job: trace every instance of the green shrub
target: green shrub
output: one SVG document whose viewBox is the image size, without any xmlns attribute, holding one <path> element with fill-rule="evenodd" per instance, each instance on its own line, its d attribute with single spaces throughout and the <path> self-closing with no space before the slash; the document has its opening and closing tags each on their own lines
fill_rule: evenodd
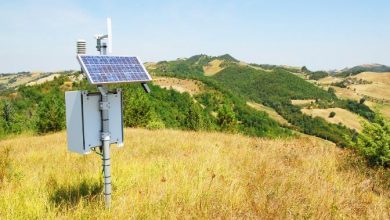
<svg viewBox="0 0 390 220">
<path fill-rule="evenodd" d="M 331 113 L 330 111 L 329 118 L 334 118 L 336 114 L 336 113 L 332 111 Z"/>
<path fill-rule="evenodd" d="M 123 114 L 124 125 L 128 127 L 146 127 L 149 123 L 154 118 L 155 114 L 153 107 L 147 95 L 139 88 L 134 90 L 125 90 L 124 104 L 124 116 Z"/>
<path fill-rule="evenodd" d="M 221 128 L 222 131 L 233 132 L 237 131 L 237 120 L 234 112 L 232 106 L 226 105 L 228 104 L 222 104 L 218 110 L 217 118 L 218 124 Z"/>
<path fill-rule="evenodd" d="M 59 91 L 55 91 L 50 93 L 44 98 L 42 102 L 38 104 L 37 115 L 36 126 L 36 130 L 38 134 L 43 134 L 45 133 L 59 131 L 65 128 L 65 110 L 64 97 Z"/>
<path fill-rule="evenodd" d="M 363 125 L 363 130 L 361 134 L 357 137 L 357 141 L 353 144 L 358 150 L 367 160 L 371 165 L 378 165 L 386 167 L 390 167 L 390 123 L 378 114 L 374 121 L 370 123 L 365 121 Z"/>
</svg>

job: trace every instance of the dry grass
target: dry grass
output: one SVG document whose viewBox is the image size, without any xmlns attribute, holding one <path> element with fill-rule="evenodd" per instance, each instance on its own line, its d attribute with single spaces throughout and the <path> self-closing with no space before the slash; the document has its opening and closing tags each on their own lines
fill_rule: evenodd
<svg viewBox="0 0 390 220">
<path fill-rule="evenodd" d="M 104 218 L 127 219 L 166 218 L 173 219 L 194 218 L 223 219 L 238 218 L 279 219 L 305 218 L 320 219 L 366 218 L 383 219 L 390 218 L 390 198 L 372 191 L 374 183 L 362 174 L 340 162 L 346 158 L 345 154 L 334 146 L 317 139 L 305 138 L 278 140 L 255 139 L 241 136 L 216 133 L 201 133 L 166 130 L 152 131 L 140 129 L 126 129 L 126 146 L 121 149 L 112 147 L 113 202 L 111 211 L 105 210 L 100 187 L 100 160 L 97 155 L 80 156 L 67 151 L 64 132 L 40 137 L 26 136 L 0 141 L 0 150 L 9 148 L 10 168 L 6 178 L 0 188 L 0 217 L 6 219 L 36 219 L 48 218 L 91 219 Z"/>
<path fill-rule="evenodd" d="M 271 108 L 258 103 L 252 102 L 247 102 L 247 105 L 257 110 L 266 112 L 270 117 L 279 123 L 283 125 L 290 125 L 289 122 L 280 115 L 273 109 Z"/>
<path fill-rule="evenodd" d="M 326 77 L 325 77 L 318 80 L 318 84 L 319 83 L 322 85 L 330 85 L 330 84 L 339 82 L 343 81 L 343 78 L 336 77 L 330 76 Z"/>
<path fill-rule="evenodd" d="M 351 129 L 356 129 L 357 131 L 361 131 L 362 129 L 361 121 L 365 120 L 364 119 L 356 114 L 355 114 L 344 109 L 338 108 L 330 108 L 326 109 L 301 109 L 302 112 L 306 114 L 310 115 L 313 117 L 320 117 L 331 123 L 338 124 L 340 123 Z M 329 115 L 332 111 L 336 113 L 335 117 L 329 119 Z"/>
<path fill-rule="evenodd" d="M 181 93 L 186 92 L 187 92 L 192 95 L 200 93 L 203 89 L 203 84 L 200 82 L 195 80 L 185 79 L 181 79 L 169 77 L 156 77 L 153 79 L 153 83 L 160 86 L 160 87 L 168 89 L 173 89 Z"/>
<path fill-rule="evenodd" d="M 307 105 L 315 102 L 315 100 L 313 99 L 310 99 L 306 100 L 291 100 L 291 103 L 294 105 L 300 106 L 303 105 Z"/>
<path fill-rule="evenodd" d="M 215 59 L 208 63 L 208 65 L 204 66 L 203 69 L 204 73 L 206 76 L 210 76 L 214 75 L 224 69 L 221 66 L 221 64 L 224 62 L 221 60 Z"/>
<path fill-rule="evenodd" d="M 335 87 L 331 87 L 335 89 L 335 93 L 339 98 L 344 99 L 349 99 L 357 101 L 359 101 L 362 97 L 352 90 L 345 88 Z"/>
<path fill-rule="evenodd" d="M 351 85 L 350 87 L 355 90 L 358 95 L 366 95 L 378 99 L 382 100 L 382 99 L 386 100 L 390 100 L 390 85 L 378 83 L 372 83 L 374 84 L 356 85 Z"/>
<path fill-rule="evenodd" d="M 52 74 L 46 77 L 44 77 L 34 81 L 32 81 L 26 84 L 27 85 L 29 86 L 42 84 L 46 82 L 53 81 L 55 77 L 58 77 L 62 74 Z"/>
<path fill-rule="evenodd" d="M 362 79 L 368 81 L 390 85 L 390 73 L 385 73 L 367 72 L 363 72 L 365 73 L 361 73 L 353 77 L 353 78 Z"/>
<path fill-rule="evenodd" d="M 372 82 L 372 84 L 356 85 L 351 85 L 351 88 L 355 90 L 360 95 L 365 95 L 379 99 L 381 99 L 390 100 L 390 73 L 381 73 L 365 72 L 357 75 L 352 78 L 354 78 L 361 79 Z"/>
</svg>

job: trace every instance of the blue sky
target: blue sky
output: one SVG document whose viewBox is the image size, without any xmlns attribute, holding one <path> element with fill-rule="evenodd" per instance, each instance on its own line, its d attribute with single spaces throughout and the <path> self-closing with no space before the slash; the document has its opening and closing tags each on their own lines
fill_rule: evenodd
<svg viewBox="0 0 390 220">
<path fill-rule="evenodd" d="M 87 40 L 89 54 L 95 53 L 95 43 L 93 36 L 98 33 L 105 33 L 105 20 L 107 16 L 112 17 L 113 29 L 113 53 L 124 55 L 137 55 L 144 61 L 153 61 L 168 60 L 200 54 L 218 55 L 228 53 L 237 58 L 249 62 L 301 66 L 305 65 L 311 69 L 332 69 L 368 63 L 380 63 L 390 65 L 390 1 L 378 0 L 293 0 L 254 1 L 224 0 L 196 1 L 176 0 L 158 1 L 146 0 L 142 1 L 86 0 L 29 0 L 9 1 L 2 0 L 0 4 L 0 41 L 2 45 L 0 51 L 0 72 L 37 71 L 53 71 L 67 69 L 79 69 L 78 64 L 75 58 L 75 41 L 80 38 Z"/>
</svg>

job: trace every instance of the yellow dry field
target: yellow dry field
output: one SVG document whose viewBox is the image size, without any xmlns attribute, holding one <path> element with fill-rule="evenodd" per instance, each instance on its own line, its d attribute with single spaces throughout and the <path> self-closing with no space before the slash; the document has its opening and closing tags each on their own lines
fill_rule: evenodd
<svg viewBox="0 0 390 220">
<path fill-rule="evenodd" d="M 390 101 L 390 85 L 381 83 L 372 83 L 374 84 L 358 85 L 351 85 L 350 87 L 353 89 L 355 89 L 357 94 L 360 95 L 365 95 L 376 98 L 377 99 Z"/>
<path fill-rule="evenodd" d="M 33 72 L 30 76 L 28 75 L 21 75 L 15 74 L 7 76 L 1 77 L 0 78 L 0 83 L 5 84 L 6 84 L 7 87 L 10 88 L 25 84 L 34 80 L 35 80 L 40 77 L 42 73 L 36 72 L 34 74 Z M 8 83 L 9 79 L 10 81 L 12 79 L 16 79 L 16 81 L 11 83 Z"/>
<path fill-rule="evenodd" d="M 97 154 L 82 156 L 67 151 L 65 132 L 36 137 L 26 135 L 0 142 L 2 161 L 7 161 L 6 169 L 0 170 L 4 177 L 0 186 L 0 219 L 388 219 L 390 215 L 390 200 L 383 188 L 345 161 L 350 157 L 348 153 L 318 139 L 304 138 L 272 140 L 217 133 L 189 132 L 166 130 L 151 131 L 140 129 L 125 129 L 125 148 L 112 147 L 111 154 L 113 193 L 112 209 L 105 211 L 101 179 L 101 161 Z"/>
<path fill-rule="evenodd" d="M 354 78 L 361 79 L 373 82 L 386 84 L 389 85 L 390 85 L 390 73 L 385 73 L 367 72 L 363 72 L 365 73 L 361 73 L 353 77 Z"/>
<path fill-rule="evenodd" d="M 298 106 L 310 104 L 316 101 L 313 99 L 309 99 L 307 100 L 291 100 L 291 102 L 293 105 L 297 105 Z"/>
<path fill-rule="evenodd" d="M 46 77 L 41 78 L 37 80 L 30 82 L 25 85 L 28 85 L 29 86 L 42 84 L 46 82 L 53 81 L 55 77 L 58 77 L 62 74 L 52 74 Z"/>
<path fill-rule="evenodd" d="M 322 85 L 330 85 L 330 84 L 339 82 L 343 81 L 343 78 L 334 77 L 330 76 L 323 78 L 318 80 L 318 82 Z"/>
<path fill-rule="evenodd" d="M 144 66 L 149 70 L 153 70 L 157 68 L 157 63 L 153 62 L 146 62 L 148 63 L 144 63 Z"/>
<path fill-rule="evenodd" d="M 224 69 L 221 66 L 221 64 L 224 62 L 221 60 L 216 59 L 214 60 L 213 60 L 203 67 L 204 74 L 207 76 L 211 76 L 214 75 Z"/>
<path fill-rule="evenodd" d="M 280 115 L 273 109 L 271 108 L 258 103 L 252 102 L 247 102 L 247 105 L 257 110 L 266 112 L 270 117 L 279 123 L 283 125 L 290 125 L 289 122 Z"/>
<path fill-rule="evenodd" d="M 365 95 L 379 99 L 384 99 L 390 101 L 390 73 L 381 73 L 365 72 L 354 76 L 354 78 L 366 80 L 372 82 L 372 84 L 358 85 L 351 85 L 350 88 L 355 89 L 357 94 L 361 95 Z"/>
<path fill-rule="evenodd" d="M 338 108 L 329 108 L 327 109 L 301 109 L 302 112 L 313 117 L 320 117 L 331 123 L 338 124 L 340 123 L 351 129 L 356 129 L 357 131 L 361 131 L 362 129 L 361 121 L 365 120 L 361 117 L 355 114 L 344 109 Z M 336 113 L 335 117 L 329 119 L 329 115 L 332 111 Z"/>
<path fill-rule="evenodd" d="M 186 92 L 187 92 L 191 95 L 193 95 L 201 92 L 203 88 L 203 84 L 201 82 L 194 80 L 185 79 L 181 79 L 169 77 L 157 77 L 153 78 L 153 84 L 158 85 L 163 88 L 169 89 L 173 89 L 181 93 Z"/>
<path fill-rule="evenodd" d="M 338 97 L 342 99 L 349 99 L 357 101 L 359 101 L 362 97 L 352 90 L 345 88 L 335 87 L 331 87 L 335 89 L 335 93 L 337 96 Z"/>
</svg>

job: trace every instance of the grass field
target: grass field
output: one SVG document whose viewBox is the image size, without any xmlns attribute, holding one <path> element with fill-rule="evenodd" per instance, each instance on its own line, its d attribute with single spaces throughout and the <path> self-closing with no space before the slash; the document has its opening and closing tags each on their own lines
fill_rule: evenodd
<svg viewBox="0 0 390 220">
<path fill-rule="evenodd" d="M 280 115 L 272 108 L 268 107 L 258 103 L 252 102 L 247 102 L 247 105 L 257 110 L 266 112 L 270 117 L 282 125 L 291 125 L 289 122 Z"/>
<path fill-rule="evenodd" d="M 388 219 L 390 215 L 390 194 L 374 179 L 369 178 L 353 163 L 349 163 L 350 154 L 326 142 L 314 138 L 302 137 L 294 139 L 274 140 L 260 139 L 217 133 L 190 132 L 167 130 L 152 131 L 140 129 L 125 129 L 125 147 L 120 149 L 112 147 L 113 202 L 111 210 L 105 210 L 101 189 L 101 162 L 99 156 L 94 154 L 85 156 L 69 153 L 66 148 L 66 136 L 64 132 L 39 137 L 26 135 L 1 141 L 0 150 L 2 155 L 0 163 L 0 219 L 95 219 L 100 218 L 128 219 L 133 218 L 137 219 L 216 218 L 226 219 L 235 218 L 280 219 L 341 219 L 346 218 L 369 219 Z"/>
<path fill-rule="evenodd" d="M 158 85 L 163 88 L 169 89 L 173 89 L 179 92 L 184 93 L 182 92 L 187 92 L 192 95 L 196 94 L 202 91 L 204 85 L 200 82 L 195 80 L 184 79 L 180 79 L 171 77 L 154 77 L 153 82 L 154 84 Z"/>
<path fill-rule="evenodd" d="M 208 65 L 204 66 L 203 69 L 204 73 L 206 76 L 210 76 L 214 75 L 224 69 L 221 66 L 221 64 L 224 62 L 221 60 L 215 59 L 208 63 Z"/>
<path fill-rule="evenodd" d="M 361 121 L 365 120 L 361 117 L 347 110 L 339 108 L 329 108 L 327 109 L 302 109 L 301 111 L 306 114 L 310 115 L 313 117 L 320 117 L 331 123 L 338 124 L 340 123 L 351 129 L 356 129 L 357 131 L 361 131 L 362 129 Z M 336 113 L 335 117 L 331 118 L 330 119 L 329 115 L 332 111 Z"/>
<path fill-rule="evenodd" d="M 291 103 L 294 105 L 300 106 L 305 105 L 312 104 L 310 103 L 315 103 L 315 100 L 313 99 L 309 99 L 307 100 L 291 100 Z"/>
<path fill-rule="evenodd" d="M 368 72 L 364 72 L 352 77 L 354 78 L 361 79 L 373 82 L 386 84 L 389 85 L 390 85 L 390 73 L 382 73 Z"/>
<path fill-rule="evenodd" d="M 341 78 L 330 76 L 326 76 L 328 77 L 325 77 L 321 79 L 318 80 L 318 84 L 319 83 L 322 85 L 330 85 L 330 84 L 339 82 L 343 81 L 343 78 Z"/>
</svg>

